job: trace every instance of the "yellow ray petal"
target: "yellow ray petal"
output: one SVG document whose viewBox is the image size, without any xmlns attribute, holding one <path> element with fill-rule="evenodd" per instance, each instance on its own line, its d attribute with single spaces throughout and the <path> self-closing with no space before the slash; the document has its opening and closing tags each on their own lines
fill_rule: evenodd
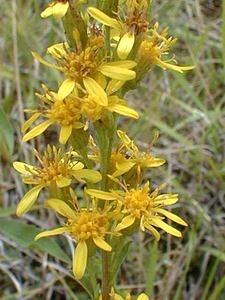
<svg viewBox="0 0 225 300">
<path fill-rule="evenodd" d="M 120 59 L 126 59 L 130 53 L 133 47 L 135 41 L 135 37 L 134 33 L 126 32 L 122 37 L 119 42 L 119 44 L 117 48 L 117 53 Z"/>
<path fill-rule="evenodd" d="M 130 169 L 136 164 L 128 161 L 127 162 L 119 163 L 116 164 L 117 169 L 112 175 L 113 177 L 117 177 L 122 175 L 130 170 Z"/>
<path fill-rule="evenodd" d="M 60 67 L 54 64 L 50 63 L 42 58 L 38 53 L 34 52 L 32 52 L 33 57 L 43 64 L 49 67 L 54 68 L 58 70 L 62 71 L 64 70 Z"/>
<path fill-rule="evenodd" d="M 111 78 L 114 79 L 123 81 L 130 80 L 134 79 L 136 77 L 136 73 L 134 71 L 119 67 L 107 65 L 108 64 L 103 64 L 97 69 L 106 76 Z"/>
<path fill-rule="evenodd" d="M 97 199 L 107 200 L 111 201 L 109 200 L 116 200 L 117 198 L 118 197 L 112 194 L 112 193 L 99 190 L 93 189 L 87 189 L 86 192 L 88 195 L 98 198 Z"/>
<path fill-rule="evenodd" d="M 157 58 L 156 59 L 156 60 L 159 66 L 163 68 L 164 69 L 169 69 L 182 73 L 185 71 L 191 70 L 195 68 L 194 66 L 180 66 L 168 63 L 164 61 Z"/>
<path fill-rule="evenodd" d="M 158 212 L 162 214 L 171 220 L 179 224 L 184 226 L 188 226 L 188 225 L 183 219 L 172 213 L 166 210 L 161 208 L 154 209 L 156 210 L 154 211 Z"/>
<path fill-rule="evenodd" d="M 43 133 L 53 122 L 54 121 L 48 120 L 47 120 L 43 122 L 32 129 L 23 136 L 23 142 L 26 142 L 31 139 Z"/>
<path fill-rule="evenodd" d="M 83 80 L 84 85 L 87 91 L 90 95 L 95 95 L 99 96 L 99 104 L 104 105 L 102 106 L 107 106 L 108 102 L 108 99 L 106 93 L 100 85 L 93 79 L 89 77 L 85 77 Z"/>
<path fill-rule="evenodd" d="M 41 14 L 42 19 L 43 18 L 47 18 L 47 17 L 51 16 L 53 11 L 52 6 L 47 7 Z"/>
<path fill-rule="evenodd" d="M 45 237 L 57 235 L 62 234 L 67 232 L 67 227 L 61 227 L 57 228 L 50 230 L 42 232 L 35 236 L 34 240 L 37 241 L 37 240 L 42 238 Z"/>
<path fill-rule="evenodd" d="M 27 170 L 33 170 L 34 168 L 33 166 L 22 162 L 16 162 L 18 161 L 14 162 L 13 161 L 13 165 L 14 169 L 20 173 L 22 173 L 24 175 L 30 174 L 31 173 Z"/>
<path fill-rule="evenodd" d="M 105 251 L 106 251 L 110 252 L 112 249 L 112 247 L 105 241 L 101 238 L 100 237 L 96 237 L 94 238 L 93 239 L 93 240 L 96 245 L 97 246 Z"/>
<path fill-rule="evenodd" d="M 63 3 L 57 2 L 59 3 L 56 3 L 53 7 L 52 15 L 57 19 L 64 17 L 66 14 L 69 6 L 69 2 Z"/>
<path fill-rule="evenodd" d="M 106 87 L 106 92 L 109 96 L 110 95 L 116 92 L 124 85 L 125 81 L 121 81 L 112 79 L 108 84 L 107 89 Z"/>
<path fill-rule="evenodd" d="M 122 68 L 127 69 L 131 69 L 135 67 L 136 67 L 137 63 L 135 61 L 131 60 L 120 60 L 118 61 L 108 62 L 102 65 L 106 65 L 109 66 Z"/>
<path fill-rule="evenodd" d="M 149 158 L 145 160 L 144 159 L 143 166 L 146 167 L 158 167 L 164 164 L 166 161 L 163 159 L 152 157 L 150 158 Z"/>
<path fill-rule="evenodd" d="M 109 105 L 107 109 L 113 112 L 115 112 L 121 115 L 129 117 L 136 119 L 140 118 L 139 117 L 139 114 L 133 109 L 125 105 L 119 104 L 114 103 L 113 105 L 113 103 Z"/>
<path fill-rule="evenodd" d="M 127 216 L 122 219 L 122 222 L 121 222 L 116 226 L 115 231 L 119 231 L 131 226 L 135 221 L 135 217 L 130 215 Z"/>
<path fill-rule="evenodd" d="M 65 79 L 59 88 L 58 93 L 58 95 L 59 99 L 63 100 L 66 97 L 72 92 L 75 87 L 75 81 L 71 79 L 66 79 L 66 81 Z"/>
<path fill-rule="evenodd" d="M 66 49 L 70 48 L 69 47 L 68 43 L 66 42 L 62 43 L 58 43 L 51 46 L 47 48 L 47 53 L 51 54 L 53 57 L 60 58 L 66 54 L 65 48 Z"/>
<path fill-rule="evenodd" d="M 79 241 L 77 246 L 74 252 L 73 259 L 73 272 L 74 274 L 77 279 L 81 279 L 83 277 L 86 267 L 87 263 L 87 259 L 88 251 L 87 246 L 85 241 Z"/>
<path fill-rule="evenodd" d="M 70 178 L 62 177 L 57 177 L 56 182 L 57 186 L 60 188 L 66 187 L 70 185 L 72 180 Z"/>
<path fill-rule="evenodd" d="M 166 205 L 170 205 L 175 204 L 178 200 L 178 194 L 161 194 L 163 195 L 158 195 L 154 200 L 154 204 L 158 205 L 159 204 Z"/>
<path fill-rule="evenodd" d="M 117 20 L 110 17 L 101 11 L 94 7 L 89 7 L 87 10 L 90 15 L 96 20 L 104 25 L 111 27 L 120 31 L 121 29 L 121 25 Z"/>
<path fill-rule="evenodd" d="M 139 295 L 137 299 L 138 300 L 149 300 L 149 297 L 145 294 L 143 293 Z"/>
<path fill-rule="evenodd" d="M 99 72 L 97 72 L 94 77 L 94 80 L 101 86 L 103 90 L 105 90 L 107 83 L 106 77 L 101 73 Z"/>
<path fill-rule="evenodd" d="M 155 226 L 156 226 L 162 229 L 166 232 L 174 236 L 178 237 L 182 237 L 182 236 L 181 232 L 169 225 L 160 219 L 155 217 L 151 219 L 151 223 Z"/>
<path fill-rule="evenodd" d="M 85 131 L 85 124 L 84 124 L 80 122 L 74 122 L 73 125 L 74 130 L 75 129 L 79 129 L 84 128 Z"/>
<path fill-rule="evenodd" d="M 122 298 L 119 294 L 114 294 L 114 300 L 124 300 L 123 296 Z M 127 299 L 125 299 L 125 300 L 126 300 Z"/>
<path fill-rule="evenodd" d="M 79 170 L 84 168 L 84 164 L 80 162 L 73 162 L 72 165 L 72 170 L 74 171 Z"/>
<path fill-rule="evenodd" d="M 74 210 L 67 204 L 63 201 L 59 199 L 53 198 L 49 199 L 47 201 L 48 206 L 55 210 L 56 212 L 65 217 L 69 219 L 74 219 L 76 216 L 76 214 Z"/>
<path fill-rule="evenodd" d="M 100 182 L 102 178 L 101 174 L 97 171 L 88 169 L 81 169 L 73 172 L 73 176 L 79 181 L 82 181 L 82 179 L 85 179 L 90 182 L 95 183 Z"/>
<path fill-rule="evenodd" d="M 33 124 L 33 122 L 37 120 L 41 114 L 42 113 L 34 113 L 22 126 L 21 130 L 23 134 L 32 124 Z"/>
<path fill-rule="evenodd" d="M 158 242 L 160 239 L 160 235 L 158 231 L 152 226 L 148 223 L 146 221 L 143 225 L 143 227 L 149 230 L 153 235 L 156 239 Z"/>
<path fill-rule="evenodd" d="M 72 125 L 67 125 L 69 126 L 62 126 L 60 130 L 59 141 L 62 144 L 66 144 L 66 143 L 71 135 L 73 127 Z"/>
<path fill-rule="evenodd" d="M 44 187 L 44 185 L 37 185 L 26 193 L 19 203 L 17 207 L 16 213 L 18 217 L 24 214 L 32 207 L 38 196 L 40 192 Z"/>
</svg>

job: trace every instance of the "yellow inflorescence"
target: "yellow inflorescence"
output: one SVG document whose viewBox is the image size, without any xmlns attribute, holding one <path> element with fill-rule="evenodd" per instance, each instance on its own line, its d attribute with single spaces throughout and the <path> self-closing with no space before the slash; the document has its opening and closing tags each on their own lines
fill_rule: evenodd
<svg viewBox="0 0 225 300">
<path fill-rule="evenodd" d="M 55 101 L 52 107 L 46 112 L 46 116 L 51 120 L 54 122 L 58 123 L 62 126 L 74 125 L 74 123 L 80 120 L 81 116 L 81 102 L 78 97 L 70 95 L 69 95 L 62 101 Z"/>
<path fill-rule="evenodd" d="M 66 77 L 73 79 L 79 82 L 83 77 L 89 76 L 96 70 L 98 63 L 96 59 L 97 51 L 99 49 L 91 48 L 90 47 L 78 54 L 75 52 L 69 52 L 64 55 L 64 56 L 59 58 L 58 65 L 63 68 L 64 74 L 65 72 Z"/>
<path fill-rule="evenodd" d="M 86 240 L 99 237 L 103 239 L 104 239 L 105 236 L 109 228 L 109 222 L 108 217 L 97 212 L 87 211 L 80 211 L 75 220 L 69 220 L 67 225 L 71 235 L 77 240 Z"/>
<path fill-rule="evenodd" d="M 125 194 L 124 199 L 124 204 L 125 210 L 129 212 L 130 214 L 136 218 L 140 219 L 145 212 L 150 210 L 151 206 L 151 200 L 148 195 L 148 191 L 144 188 L 142 188 L 135 190 L 136 189 L 132 189 Z"/>
<path fill-rule="evenodd" d="M 169 53 L 176 39 L 168 35 L 168 27 L 160 31 L 158 22 L 151 26 L 149 22 L 150 1 L 144 0 L 113 1 L 113 11 L 109 11 L 108 1 L 96 1 L 96 5 L 91 6 L 85 1 L 54 0 L 40 15 L 45 18 L 51 15 L 57 19 L 63 18 L 67 40 L 48 47 L 47 52 L 56 62 L 52 63 L 44 59 L 37 52 L 32 52 L 33 56 L 43 64 L 62 73 L 63 78 L 59 83 L 57 90 L 53 91 L 43 84 L 43 94 L 36 94 L 41 101 L 39 108 L 25 111 L 31 115 L 22 128 L 24 143 L 37 137 L 53 126 L 57 129 L 59 143 L 64 144 L 62 148 L 48 145 L 42 156 L 34 149 L 38 163 L 34 166 L 20 162 L 14 162 L 14 168 L 21 173 L 24 183 L 34 185 L 23 197 L 17 207 L 17 216 L 29 212 L 44 188 L 48 193 L 47 206 L 61 216 L 64 225 L 38 234 L 35 239 L 67 233 L 75 242 L 73 257 L 73 273 L 77 279 L 81 279 L 86 269 L 88 260 L 97 249 L 103 252 L 103 274 L 108 263 L 115 261 L 123 243 L 123 238 L 130 235 L 139 228 L 150 233 L 159 241 L 161 230 L 180 238 L 183 233 L 165 221 L 170 220 L 182 226 L 187 226 L 186 222 L 166 208 L 178 201 L 178 194 L 160 193 L 164 185 L 151 191 L 150 181 L 146 179 L 145 169 L 161 167 L 165 162 L 164 158 L 154 157 L 150 144 L 148 151 L 142 151 L 132 139 L 122 130 L 118 129 L 118 115 L 134 119 L 139 119 L 139 112 L 130 106 L 124 95 L 129 91 L 136 88 L 139 82 L 154 65 L 180 72 L 192 69 L 192 65 L 185 67 L 177 65 L 174 55 Z M 126 300 L 131 299 L 130 293 L 124 298 L 117 294 L 110 285 L 99 297 L 99 290 L 95 291 L 95 297 L 102 299 Z M 76 186 L 77 182 L 86 186 L 77 197 L 75 192 L 82 187 Z M 138 296 L 137 300 L 148 300 L 148 296 L 142 293 Z M 108 261 L 107 252 L 113 252 Z M 116 247 L 119 235 L 121 244 Z M 110 284 L 113 278 L 108 278 Z"/>
</svg>

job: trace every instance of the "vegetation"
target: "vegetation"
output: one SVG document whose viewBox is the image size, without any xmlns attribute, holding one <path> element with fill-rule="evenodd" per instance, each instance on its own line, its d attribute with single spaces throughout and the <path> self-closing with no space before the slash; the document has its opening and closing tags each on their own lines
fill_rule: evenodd
<svg viewBox="0 0 225 300">
<path fill-rule="evenodd" d="M 137 140 L 139 149 L 147 150 L 150 145 L 145 142 L 153 138 L 155 129 L 160 132 L 160 138 L 153 148 L 153 152 L 166 160 L 167 164 L 151 173 L 153 185 L 166 179 L 168 191 L 180 193 L 180 200 L 176 208 L 189 225 L 186 229 L 182 240 L 163 235 L 159 244 L 149 235 L 144 237 L 141 233 L 134 237 L 139 243 L 130 243 L 129 254 L 122 266 L 117 289 L 133 291 L 135 295 L 144 291 L 155 300 L 223 300 L 225 296 L 224 255 L 224 198 L 225 192 L 224 179 L 225 171 L 224 114 L 225 44 L 225 3 L 221 1 L 180 0 L 176 1 L 164 1 L 153 1 L 151 16 L 152 22 L 159 20 L 162 27 L 169 26 L 171 35 L 179 37 L 174 51 L 179 59 L 179 63 L 195 65 L 195 70 L 186 75 L 156 69 L 148 75 L 135 93 L 129 92 L 129 102 L 140 111 L 142 116 L 139 121 L 123 121 L 122 127 L 129 130 L 129 135 Z M 1 162 L 0 183 L 1 189 L 0 230 L 1 238 L 0 247 L 1 255 L 0 265 L 1 299 L 88 299 L 82 288 L 75 280 L 67 265 L 71 265 L 70 254 L 62 250 L 71 246 L 71 240 L 63 237 L 34 242 L 32 238 L 43 228 L 53 227 L 59 222 L 51 210 L 38 209 L 38 204 L 34 208 L 32 214 L 26 214 L 23 219 L 18 219 L 15 214 L 18 201 L 27 190 L 17 173 L 11 168 L 14 160 L 34 162 L 33 146 L 39 151 L 43 149 L 43 145 L 58 140 L 55 131 L 51 128 L 34 142 L 23 143 L 20 128 L 25 118 L 23 112 L 24 107 L 35 108 L 38 103 L 34 93 L 39 90 L 40 84 L 47 81 L 52 87 L 60 78 L 58 72 L 45 68 L 32 58 L 31 51 L 35 49 L 39 53 L 43 53 L 43 49 L 63 39 L 61 24 L 53 19 L 41 21 L 40 13 L 46 5 L 46 1 L 14 0 L 1 2 L 2 21 L 0 47 L 2 47 L 0 73 L 0 94 L 2 99 L 0 108 Z"/>
</svg>

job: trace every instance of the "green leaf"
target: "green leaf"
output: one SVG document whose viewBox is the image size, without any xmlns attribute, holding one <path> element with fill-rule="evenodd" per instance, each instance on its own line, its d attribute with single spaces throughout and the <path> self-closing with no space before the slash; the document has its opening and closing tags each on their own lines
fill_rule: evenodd
<svg viewBox="0 0 225 300">
<path fill-rule="evenodd" d="M 8 207 L 6 208 L 0 207 L 0 218 L 3 217 L 7 217 L 16 213 L 16 207 Z"/>
<path fill-rule="evenodd" d="M 0 107 L 0 137 L 1 135 L 4 141 L 2 144 L 1 142 L 0 151 L 1 153 L 2 147 L 3 146 L 4 146 L 4 142 L 5 142 L 7 146 L 9 154 L 10 156 L 13 152 L 14 148 L 14 132 L 13 128 L 10 123 L 2 107 Z M 3 150 L 5 150 L 4 148 Z"/>
<path fill-rule="evenodd" d="M 225 285 L 225 274 L 217 283 L 209 298 L 207 299 L 210 300 L 217 300 L 222 299 L 220 300 L 224 299 L 223 295 L 224 295 L 223 293 Z M 222 296 L 220 299 L 219 296 L 222 295 Z"/>
<path fill-rule="evenodd" d="M 216 257 L 220 260 L 224 262 L 225 262 L 225 253 L 223 251 L 212 247 L 203 246 L 199 248 L 201 249 L 199 250 L 201 250 L 210 254 Z"/>
<path fill-rule="evenodd" d="M 131 240 L 123 236 L 123 237 L 118 238 L 117 236 L 115 241 L 115 239 L 114 239 L 111 244 L 114 251 L 112 252 L 111 259 L 111 265 L 110 274 L 112 282 L 114 281 L 116 277 L 120 267 L 128 252 L 129 247 L 131 243 Z"/>
<path fill-rule="evenodd" d="M 33 225 L 26 224 L 25 221 L 8 219 L 4 218 L 0 218 L 0 231 L 7 237 L 18 243 L 20 246 L 33 249 L 38 250 L 45 252 L 62 261 L 67 263 L 71 263 L 70 259 L 67 255 L 60 247 L 56 242 L 54 238 L 45 238 L 39 241 L 35 242 L 34 238 L 37 234 L 41 232 L 38 228 Z"/>
</svg>

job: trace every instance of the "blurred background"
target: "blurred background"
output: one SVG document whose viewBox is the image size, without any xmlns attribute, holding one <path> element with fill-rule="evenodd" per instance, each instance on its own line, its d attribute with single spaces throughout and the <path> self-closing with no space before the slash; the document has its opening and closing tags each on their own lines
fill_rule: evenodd
<svg viewBox="0 0 225 300">
<path fill-rule="evenodd" d="M 160 243 L 154 242 L 152 236 L 139 234 L 133 238 L 139 243 L 131 243 L 128 257 L 124 262 L 118 278 L 118 290 L 123 289 L 131 290 L 134 294 L 144 290 L 151 296 L 151 300 L 225 300 L 225 294 L 225 201 L 225 131 L 225 0 L 158 0 L 152 2 L 152 23 L 159 21 L 161 28 L 169 26 L 171 34 L 179 39 L 173 50 L 180 65 L 194 64 L 196 68 L 184 75 L 170 71 L 166 72 L 158 68 L 154 68 L 141 84 L 136 92 L 127 94 L 127 98 L 141 113 L 141 117 L 137 122 L 122 120 L 120 125 L 135 139 L 142 150 L 147 151 L 155 130 L 160 131 L 160 138 L 153 148 L 153 153 L 167 160 L 167 164 L 149 174 L 154 185 L 166 182 L 168 191 L 180 193 L 180 201 L 174 210 L 189 223 L 182 240 L 163 234 Z M 0 186 L 0 300 L 19 299 L 89 299 L 84 294 L 81 286 L 75 282 L 70 272 L 71 242 L 64 237 L 53 239 L 46 239 L 37 243 L 33 243 L 33 236 L 42 229 L 52 227 L 57 224 L 57 219 L 51 211 L 37 207 L 22 218 L 15 217 L 15 206 L 28 188 L 22 182 L 20 177 L 12 168 L 12 162 L 16 160 L 34 163 L 32 148 L 42 149 L 44 145 L 55 140 L 56 134 L 52 128 L 34 142 L 22 143 L 20 129 L 25 117 L 23 111 L 24 107 L 33 108 L 38 104 L 34 93 L 39 90 L 41 82 L 46 82 L 53 88 L 57 88 L 57 83 L 60 79 L 60 74 L 42 66 L 31 57 L 31 49 L 43 54 L 48 46 L 56 42 L 61 42 L 64 38 L 62 24 L 51 19 L 41 20 L 40 13 L 49 1 L 23 0 L 0 0 L 1 15 L 0 40 Z"/>
</svg>

